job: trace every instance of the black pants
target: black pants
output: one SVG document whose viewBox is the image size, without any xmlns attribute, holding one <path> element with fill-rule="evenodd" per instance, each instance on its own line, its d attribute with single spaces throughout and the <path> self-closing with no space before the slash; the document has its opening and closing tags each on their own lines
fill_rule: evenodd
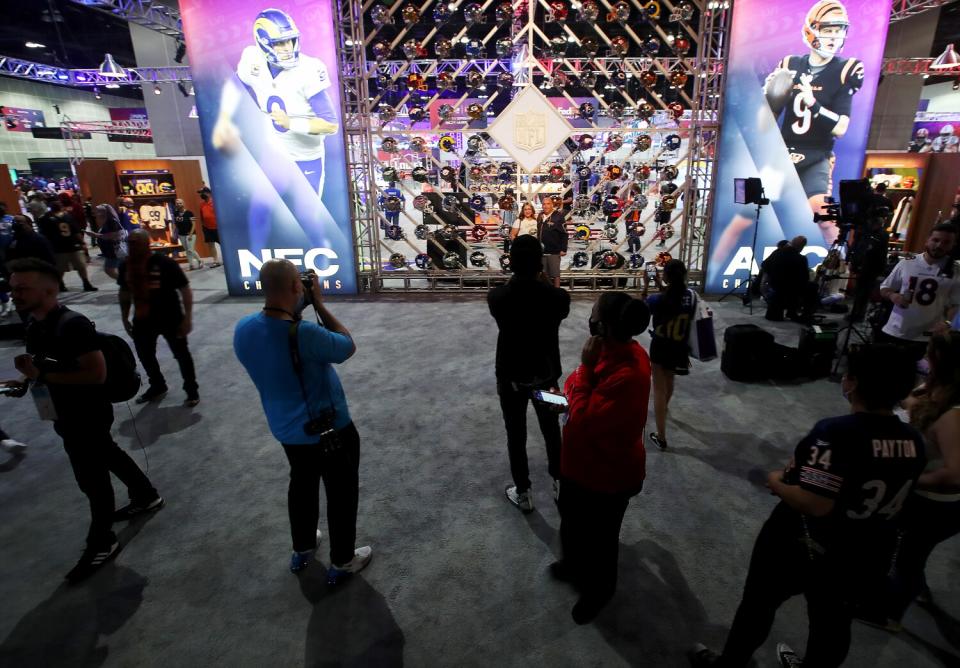
<svg viewBox="0 0 960 668">
<path fill-rule="evenodd" d="M 338 432 L 342 445 L 340 450 L 324 455 L 319 445 L 283 445 L 290 467 L 290 479 L 288 491 L 288 509 L 294 551 L 312 550 L 316 545 L 316 533 L 319 516 L 319 486 L 322 478 L 327 498 L 327 516 L 330 544 L 330 557 L 332 564 L 343 565 L 354 559 L 358 500 L 359 434 L 352 423 Z"/>
<path fill-rule="evenodd" d="M 758 535 L 751 558 L 742 600 L 737 610 L 719 665 L 725 668 L 737 668 L 748 665 L 753 654 L 767 639 L 778 608 L 792 596 L 803 594 L 807 601 L 809 632 L 804 665 L 820 668 L 833 668 L 842 664 L 849 650 L 852 607 L 842 591 L 846 586 L 843 582 L 842 572 L 825 564 L 822 557 L 812 560 L 803 538 L 802 524 L 798 515 L 781 505 L 777 507 Z"/>
<path fill-rule="evenodd" d="M 960 501 L 935 501 L 913 494 L 905 510 L 906 516 L 903 523 L 906 528 L 898 555 L 893 586 L 894 593 L 888 616 L 893 619 L 900 620 L 908 607 L 926 585 L 925 575 L 924 571 L 929 557 L 937 545 L 960 533 Z"/>
<path fill-rule="evenodd" d="M 110 476 L 112 472 L 127 488 L 131 501 L 147 501 L 157 497 L 157 492 L 147 477 L 131 457 L 114 442 L 111 436 L 112 412 L 108 419 L 102 415 L 95 415 L 82 420 L 58 421 L 55 425 L 56 432 L 61 436 L 79 488 L 88 497 L 91 514 L 91 522 L 87 538 L 88 547 L 98 549 L 112 544 L 116 539 L 112 529 L 115 500 Z"/>
<path fill-rule="evenodd" d="M 602 493 L 589 490 L 565 478 L 561 485 L 559 504 L 561 519 L 560 531 L 564 562 L 573 575 L 582 596 L 605 600 L 613 596 L 616 589 L 618 570 L 619 538 L 622 521 L 630 499 L 636 492 L 617 494 Z"/>
<path fill-rule="evenodd" d="M 874 338 L 876 343 L 884 343 L 892 345 L 902 349 L 914 360 L 919 362 L 926 354 L 928 343 L 923 341 L 914 341 L 900 338 L 889 335 L 882 331 L 877 331 Z"/>
<path fill-rule="evenodd" d="M 177 360 L 183 381 L 183 389 L 189 394 L 197 393 L 198 387 L 193 359 L 188 348 L 187 337 L 180 337 L 177 333 L 179 322 L 169 327 L 161 327 L 150 321 L 135 320 L 133 337 L 136 350 L 141 363 L 148 376 L 150 388 L 166 388 L 166 381 L 161 371 L 156 352 L 157 340 L 161 335 L 166 340 L 175 359 Z"/>
<path fill-rule="evenodd" d="M 809 281 L 802 284 L 783 286 L 773 288 L 770 297 L 767 301 L 766 318 L 772 320 L 783 320 L 785 310 L 788 316 L 811 316 L 816 309 L 818 299 L 817 284 Z"/>
<path fill-rule="evenodd" d="M 533 388 L 525 387 L 516 387 L 508 381 L 498 380 L 497 388 L 507 434 L 507 443 L 512 477 L 519 493 L 530 489 L 529 469 L 526 449 L 527 427 L 526 417 L 528 404 L 532 399 Z M 534 400 L 533 402 L 540 428 L 545 440 L 547 453 L 549 474 L 555 479 L 559 479 L 561 437 L 558 414 L 542 403 Z M 548 383 L 536 389 L 549 389 L 557 383 Z"/>
</svg>

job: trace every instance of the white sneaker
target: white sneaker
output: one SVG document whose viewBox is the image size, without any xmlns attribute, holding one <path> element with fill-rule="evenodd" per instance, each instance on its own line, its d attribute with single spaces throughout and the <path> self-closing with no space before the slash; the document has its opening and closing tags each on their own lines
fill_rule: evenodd
<svg viewBox="0 0 960 668">
<path fill-rule="evenodd" d="M 789 646 L 784 643 L 779 643 L 777 646 L 777 654 L 779 662 L 782 668 L 802 668 L 803 662 Z"/>
<path fill-rule="evenodd" d="M 534 504 L 530 488 L 522 493 L 518 493 L 516 485 L 510 485 L 505 490 L 505 495 L 510 502 L 517 507 L 524 513 L 531 513 L 534 509 Z"/>
<path fill-rule="evenodd" d="M 332 565 L 328 570 L 328 585 L 335 585 L 350 576 L 360 572 L 368 565 L 372 558 L 372 548 L 369 546 L 365 546 L 356 549 L 352 560 L 346 564 L 342 565 Z"/>
<path fill-rule="evenodd" d="M 22 452 L 27 448 L 27 444 L 8 438 L 0 441 L 0 446 L 9 451 L 14 453 L 18 453 Z"/>
</svg>

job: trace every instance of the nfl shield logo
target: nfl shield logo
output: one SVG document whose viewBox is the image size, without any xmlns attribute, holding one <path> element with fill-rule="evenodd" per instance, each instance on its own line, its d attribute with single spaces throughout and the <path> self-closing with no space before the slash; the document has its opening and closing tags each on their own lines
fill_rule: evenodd
<svg viewBox="0 0 960 668">
<path fill-rule="evenodd" d="M 544 147 L 546 140 L 546 115 L 541 112 L 524 112 L 516 114 L 515 129 L 515 143 L 518 148 L 528 151 L 533 151 Z"/>
</svg>

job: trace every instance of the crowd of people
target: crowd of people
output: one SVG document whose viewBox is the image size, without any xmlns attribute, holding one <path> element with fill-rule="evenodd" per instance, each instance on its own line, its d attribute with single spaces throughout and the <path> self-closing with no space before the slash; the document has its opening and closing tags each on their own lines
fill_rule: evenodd
<svg viewBox="0 0 960 668">
<path fill-rule="evenodd" d="M 799 441 L 789 462 L 767 476 L 767 487 L 780 501 L 757 536 L 740 603 L 721 654 L 700 645 L 690 655 L 695 666 L 746 666 L 769 633 L 778 608 L 791 596 L 806 596 L 811 629 L 804 659 L 784 644 L 777 648 L 783 666 L 839 667 L 848 653 L 853 618 L 894 630 L 912 601 L 932 598 L 923 576 L 927 559 L 939 544 L 960 532 L 960 336 L 956 321 L 960 292 L 951 254 L 958 234 L 952 226 L 938 224 L 931 233 L 923 254 L 900 263 L 884 281 L 881 295 L 893 305 L 882 340 L 852 351 L 840 386 L 845 403 L 836 416 L 821 420 Z M 656 294 L 639 298 L 617 291 L 605 292 L 592 307 L 579 360 L 565 381 L 558 331 L 570 312 L 570 295 L 558 285 L 553 257 L 565 252 L 565 238 L 549 236 L 564 217 L 549 199 L 539 220 L 529 206 L 520 209 L 510 249 L 512 279 L 490 290 L 487 302 L 498 329 L 495 369 L 512 483 L 504 489 L 506 501 L 527 514 L 536 508 L 526 448 L 527 408 L 532 402 L 546 447 L 552 499 L 559 509 L 562 557 L 550 566 L 550 574 L 578 592 L 570 614 L 577 625 L 591 622 L 616 592 L 620 530 L 627 508 L 646 483 L 646 440 L 668 453 L 667 416 L 676 376 L 690 373 L 688 341 L 699 298 L 687 285 L 687 268 L 677 259 L 665 264 Z M 234 328 L 233 349 L 258 391 L 271 433 L 281 443 L 290 467 L 288 508 L 292 545 L 289 570 L 298 574 L 313 563 L 322 535 L 318 528 L 320 483 L 326 491 L 330 554 L 327 582 L 336 585 L 372 562 L 371 546 L 356 546 L 360 437 L 335 368 L 358 352 L 350 331 L 326 306 L 317 276 L 302 275 L 287 259 L 264 262 L 260 275 L 266 301 L 261 310 L 242 319 Z M 116 343 L 108 343 L 87 318 L 59 304 L 63 268 L 75 268 L 77 250 L 59 251 L 23 216 L 13 217 L 18 242 L 8 247 L 6 268 L 15 309 L 25 317 L 27 352 L 14 360 L 23 377 L 3 383 L 9 395 L 33 393 L 41 417 L 52 420 L 92 511 L 86 550 L 66 578 L 77 583 L 94 573 L 121 549 L 111 525 L 160 509 L 165 501 L 147 477 L 112 439 L 111 373 L 117 368 Z M 157 401 L 169 390 L 156 359 L 156 341 L 163 335 L 179 365 L 188 408 L 200 400 L 187 338 L 192 328 L 192 298 L 187 277 L 174 260 L 151 252 L 148 233 L 135 230 L 124 236 L 125 252 L 106 256 L 118 284 L 121 318 L 149 380 L 137 402 Z M 96 206 L 99 239 L 115 244 L 124 225 L 113 206 Z M 128 487 L 129 503 L 115 511 L 111 472 Z M 917 359 L 926 356 L 928 373 L 917 387 Z M 652 392 L 656 430 L 647 431 L 648 404 Z M 12 449 L 25 447 L 0 431 L 0 442 Z M 316 311 L 317 323 L 301 317 L 309 304 Z M 634 338 L 649 330 L 649 352 Z M 537 340 L 537 346 L 517 346 L 520 340 Z M 787 245 L 798 254 L 802 241 Z"/>
</svg>

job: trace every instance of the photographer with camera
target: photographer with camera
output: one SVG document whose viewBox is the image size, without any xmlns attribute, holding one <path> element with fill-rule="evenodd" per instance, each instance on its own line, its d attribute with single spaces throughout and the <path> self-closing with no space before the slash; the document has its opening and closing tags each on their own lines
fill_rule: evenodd
<svg viewBox="0 0 960 668">
<path fill-rule="evenodd" d="M 805 236 L 796 236 L 787 245 L 773 252 L 765 262 L 764 271 L 769 289 L 765 319 L 772 321 L 783 321 L 785 312 L 789 319 L 802 322 L 810 320 L 816 307 L 817 295 L 816 284 L 810 282 L 808 262 L 802 252 L 808 242 Z"/>
<path fill-rule="evenodd" d="M 349 414 L 346 398 L 333 364 L 343 363 L 357 351 L 348 329 L 326 308 L 317 275 L 311 272 L 301 275 L 289 260 L 269 260 L 261 266 L 260 277 L 266 303 L 260 312 L 243 317 L 234 328 L 234 352 L 257 388 L 271 432 L 282 445 L 290 466 L 288 509 L 293 545 L 289 569 L 296 574 L 313 562 L 319 538 L 319 486 L 322 478 L 326 492 L 331 564 L 327 583 L 334 584 L 366 567 L 373 553 L 369 545 L 355 549 L 360 438 Z M 322 325 L 301 319 L 303 308 L 312 304 Z"/>
<path fill-rule="evenodd" d="M 848 319 L 853 323 L 863 320 L 872 295 L 879 279 L 886 267 L 890 235 L 886 230 L 887 219 L 884 214 L 885 209 L 876 209 L 872 213 L 865 228 L 858 231 L 848 257 L 849 266 L 854 275 L 854 303 Z"/>
<path fill-rule="evenodd" d="M 87 318 L 58 304 L 60 273 L 54 265 L 35 259 L 24 259 L 9 263 L 11 290 L 17 311 L 29 315 L 26 337 L 27 354 L 16 356 L 15 364 L 24 379 L 3 383 L 21 397 L 29 388 L 41 418 L 53 420 L 55 432 L 62 438 L 80 490 L 89 498 L 91 519 L 86 548 L 77 564 L 65 577 L 72 583 L 82 581 L 115 556 L 121 548 L 112 529 L 113 521 L 127 520 L 143 513 L 158 510 L 164 502 L 141 469 L 112 439 L 113 409 L 106 388 L 108 370 L 98 333 Z M 131 503 L 115 512 L 115 497 L 109 473 L 116 475 L 128 488 Z"/>
<path fill-rule="evenodd" d="M 948 330 L 960 307 L 960 277 L 956 277 L 957 264 L 951 256 L 957 241 L 957 228 L 947 222 L 934 226 L 927 240 L 924 252 L 914 257 L 902 259 L 881 285 L 881 296 L 893 304 L 893 309 L 876 340 L 894 344 L 909 351 L 913 358 L 918 361 L 924 357 L 931 334 L 941 334 Z"/>
</svg>

